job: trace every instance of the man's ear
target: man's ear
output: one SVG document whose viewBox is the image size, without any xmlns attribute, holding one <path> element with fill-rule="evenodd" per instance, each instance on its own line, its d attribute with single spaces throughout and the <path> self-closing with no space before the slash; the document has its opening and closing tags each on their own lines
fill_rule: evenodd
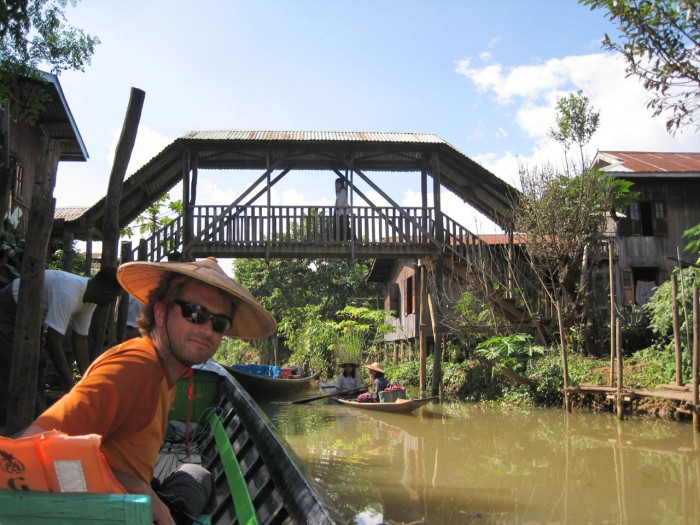
<svg viewBox="0 0 700 525">
<path fill-rule="evenodd" d="M 161 302 L 157 302 L 154 306 L 154 318 L 156 326 L 160 326 L 161 327 L 165 326 L 167 315 L 167 307 L 165 303 Z"/>
</svg>

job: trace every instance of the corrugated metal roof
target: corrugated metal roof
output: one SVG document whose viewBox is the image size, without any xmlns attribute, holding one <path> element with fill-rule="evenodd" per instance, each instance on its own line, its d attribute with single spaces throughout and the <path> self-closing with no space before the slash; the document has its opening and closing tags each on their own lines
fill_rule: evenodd
<svg viewBox="0 0 700 525">
<path fill-rule="evenodd" d="M 203 131 L 190 131 L 178 138 L 183 139 L 193 140 L 252 141 L 338 141 L 363 142 L 431 143 L 433 144 L 445 142 L 434 134 L 419 133 L 382 132 L 314 131 L 262 131 L 240 130 L 205 130 Z"/>
<path fill-rule="evenodd" d="M 640 174 L 665 174 L 669 175 L 676 174 L 683 176 L 700 175 L 700 153 L 694 152 L 643 152 L 621 151 L 599 151 L 594 162 L 595 167 L 599 167 L 604 171 L 613 173 L 618 172 Z"/>
<path fill-rule="evenodd" d="M 53 87 L 51 91 L 52 102 L 48 103 L 43 110 L 38 124 L 42 127 L 44 133 L 51 138 L 57 140 L 61 143 L 61 149 L 60 160 L 65 161 L 86 161 L 89 156 L 83 140 L 64 94 L 60 83 L 56 75 L 40 71 L 40 75 L 47 83 Z"/>
<path fill-rule="evenodd" d="M 63 219 L 69 221 L 77 219 L 81 217 L 86 211 L 90 209 L 89 207 L 60 207 L 55 209 L 54 215 L 54 219 Z"/>
</svg>

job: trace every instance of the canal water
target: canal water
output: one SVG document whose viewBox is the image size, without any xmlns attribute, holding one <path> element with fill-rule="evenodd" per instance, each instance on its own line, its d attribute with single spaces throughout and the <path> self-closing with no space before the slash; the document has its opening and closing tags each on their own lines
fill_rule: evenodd
<svg viewBox="0 0 700 525">
<path fill-rule="evenodd" d="M 317 401 L 307 404 L 266 404 L 263 408 L 288 441 L 311 476 L 322 485 L 348 523 L 373 524 L 700 524 L 700 439 L 686 423 L 629 419 L 620 423 L 612 414 L 566 413 L 559 409 L 503 409 L 460 403 L 430 405 L 414 415 L 379 414 Z"/>
</svg>

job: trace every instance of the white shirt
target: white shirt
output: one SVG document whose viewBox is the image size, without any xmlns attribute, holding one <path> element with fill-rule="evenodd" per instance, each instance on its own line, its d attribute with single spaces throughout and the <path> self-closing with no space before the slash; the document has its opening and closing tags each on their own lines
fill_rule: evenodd
<svg viewBox="0 0 700 525">
<path fill-rule="evenodd" d="M 347 210 L 348 205 L 347 192 L 345 188 L 340 188 L 342 189 L 336 191 L 336 197 L 335 206 L 337 215 L 344 215 L 348 214 L 348 208 Z"/>
<path fill-rule="evenodd" d="M 356 377 L 346 377 L 341 373 L 338 377 L 336 381 L 336 389 L 340 391 L 340 390 L 344 390 L 348 391 L 355 390 L 361 388 L 361 380 L 359 376 L 356 371 Z"/>
<path fill-rule="evenodd" d="M 92 314 L 97 306 L 93 303 L 84 303 L 83 299 L 89 278 L 57 270 L 46 270 L 44 285 L 44 324 L 64 336 L 70 325 L 77 334 L 88 336 Z M 18 301 L 20 279 L 15 279 L 12 284 L 13 295 L 16 302 Z"/>
</svg>

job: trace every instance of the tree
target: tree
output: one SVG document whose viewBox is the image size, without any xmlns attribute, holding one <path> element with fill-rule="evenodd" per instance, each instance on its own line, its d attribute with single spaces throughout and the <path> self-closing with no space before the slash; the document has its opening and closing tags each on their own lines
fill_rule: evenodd
<svg viewBox="0 0 700 525">
<path fill-rule="evenodd" d="M 310 351 L 313 365 L 318 369 L 321 362 L 330 363 L 333 355 L 329 345 L 337 341 L 339 326 L 332 324 L 340 322 L 340 312 L 349 306 L 377 308 L 377 298 L 383 294 L 379 283 L 366 283 L 365 278 L 370 268 L 370 261 L 358 261 L 350 263 L 342 260 L 274 259 L 268 263 L 258 259 L 238 259 L 233 263 L 234 277 L 244 286 L 278 319 L 281 334 L 286 340 L 287 346 L 300 357 Z"/>
<path fill-rule="evenodd" d="M 579 90 L 576 94 L 572 93 L 565 97 L 558 98 L 556 107 L 557 111 L 556 126 L 550 129 L 549 135 L 563 145 L 566 152 L 572 144 L 578 145 L 581 159 L 582 169 L 585 165 L 583 148 L 589 141 L 598 128 L 600 116 L 599 112 L 595 112 L 591 106 L 588 98 Z"/>
<path fill-rule="evenodd" d="M 164 226 L 168 224 L 173 220 L 172 216 L 182 215 L 183 209 L 182 200 L 171 201 L 168 192 L 155 201 L 139 216 L 128 226 L 121 231 L 122 236 L 130 237 L 134 235 L 134 230 L 132 225 L 138 228 L 138 232 L 142 235 L 154 233 Z"/>
<path fill-rule="evenodd" d="M 697 0 L 578 0 L 583 5 L 607 11 L 606 16 L 617 25 L 620 33 L 615 39 L 606 33 L 602 47 L 621 53 L 627 63 L 627 76 L 636 76 L 642 80 L 645 89 L 652 93 L 653 97 L 646 106 L 654 110 L 654 115 L 667 114 L 666 129 L 672 133 L 685 126 L 693 125 L 698 126 L 697 121 L 700 110 L 700 14 Z"/>
<path fill-rule="evenodd" d="M 45 67 L 55 74 L 68 70 L 84 71 L 85 66 L 89 64 L 95 48 L 99 43 L 99 39 L 86 33 L 81 29 L 68 25 L 64 12 L 68 4 L 75 6 L 78 0 L 4 0 L 0 8 L 0 99 L 3 104 L 7 101 L 11 101 L 12 111 L 17 117 L 31 125 L 35 122 L 48 99 L 48 94 L 42 89 L 38 68 Z"/>
</svg>

